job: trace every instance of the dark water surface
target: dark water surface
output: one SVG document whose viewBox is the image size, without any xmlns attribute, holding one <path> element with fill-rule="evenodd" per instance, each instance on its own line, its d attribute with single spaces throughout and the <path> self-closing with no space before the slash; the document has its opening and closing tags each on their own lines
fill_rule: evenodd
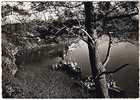
<svg viewBox="0 0 140 100">
<path fill-rule="evenodd" d="M 113 80 L 115 80 L 118 86 L 119 86 L 127 92 L 129 98 L 130 97 L 138 97 L 139 89 L 139 71 L 138 58 L 139 54 L 138 51 L 138 47 L 128 42 L 121 42 L 112 46 L 111 51 L 111 56 L 109 61 L 106 67 L 108 69 L 106 70 L 111 70 L 120 66 L 124 64 L 130 64 L 129 66 L 121 70 L 113 75 Z M 39 50 L 25 54 L 25 55 L 19 58 L 21 62 L 22 59 L 22 67 L 24 67 L 24 71 L 28 74 L 35 75 L 32 73 L 40 73 L 40 75 L 45 68 L 46 70 L 46 66 L 49 65 L 53 64 L 57 62 L 59 53 L 63 50 L 64 46 L 62 45 L 55 46 L 51 45 L 50 47 L 43 48 Z M 91 72 L 88 55 L 88 48 L 86 44 L 81 39 L 77 44 L 73 43 L 70 47 L 70 51 L 69 49 L 68 56 L 69 60 L 76 61 L 81 68 L 82 72 L 82 77 L 86 77 L 90 75 L 91 73 Z M 108 40 L 105 38 L 104 38 L 100 40 L 101 44 L 100 46 L 99 44 L 100 51 L 100 55 L 102 60 L 105 58 L 106 52 L 108 45 Z M 19 70 L 18 76 L 20 77 L 23 77 L 21 73 L 21 76 L 20 75 L 20 71 Z"/>
</svg>

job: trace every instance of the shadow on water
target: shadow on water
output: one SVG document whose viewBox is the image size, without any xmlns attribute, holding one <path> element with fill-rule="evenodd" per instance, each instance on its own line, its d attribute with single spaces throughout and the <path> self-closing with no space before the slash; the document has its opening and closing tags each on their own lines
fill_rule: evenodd
<svg viewBox="0 0 140 100">
<path fill-rule="evenodd" d="M 51 64 L 48 62 L 49 60 L 54 61 L 51 59 L 53 59 L 59 56 L 60 53 L 64 53 L 63 52 L 64 45 L 62 44 L 56 45 L 58 44 L 51 44 L 45 47 L 43 47 L 39 49 L 25 50 L 20 52 L 16 57 L 16 64 L 19 65 L 28 65 L 44 63 L 45 60 L 46 62 L 46 64 Z"/>
<path fill-rule="evenodd" d="M 120 66 L 121 65 L 126 64 L 130 64 L 129 66 L 114 74 L 112 77 L 117 83 L 117 85 L 126 91 L 128 95 L 128 97 L 138 97 L 139 87 L 139 79 L 138 74 L 139 76 L 138 57 L 138 47 L 128 42 L 121 42 L 114 45 L 112 46 L 111 51 L 111 56 L 109 61 L 106 67 L 108 69 L 106 70 L 111 70 Z M 64 45 L 63 45 L 57 44 L 59 45 L 45 47 L 38 50 L 26 53 L 22 56 L 17 58 L 24 69 L 26 71 L 28 71 L 34 73 L 40 72 L 41 73 L 40 69 L 43 70 L 47 66 L 57 62 L 59 54 L 63 52 Z M 68 56 L 71 60 L 76 61 L 81 68 L 82 72 L 82 77 L 86 77 L 90 75 L 91 73 L 91 72 L 88 55 L 88 48 L 86 44 L 81 40 L 77 43 L 78 45 L 79 46 L 75 47 L 76 44 L 75 43 L 71 45 Z M 102 39 L 101 41 L 101 45 L 99 45 L 100 51 L 99 50 L 102 62 L 105 57 L 108 44 L 108 42 L 106 39 Z M 20 76 L 20 73 L 17 75 Z"/>
</svg>

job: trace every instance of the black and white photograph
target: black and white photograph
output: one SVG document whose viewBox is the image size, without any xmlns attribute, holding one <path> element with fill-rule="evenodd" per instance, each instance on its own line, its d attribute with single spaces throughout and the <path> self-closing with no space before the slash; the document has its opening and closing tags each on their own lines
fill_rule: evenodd
<svg viewBox="0 0 140 100">
<path fill-rule="evenodd" d="M 92 1 L 1 1 L 1 71 L 1 84 L 2 98 L 6 99 L 10 98 L 15 99 L 76 99 L 113 98 L 139 98 L 139 1 L 99 1 Z"/>
</svg>

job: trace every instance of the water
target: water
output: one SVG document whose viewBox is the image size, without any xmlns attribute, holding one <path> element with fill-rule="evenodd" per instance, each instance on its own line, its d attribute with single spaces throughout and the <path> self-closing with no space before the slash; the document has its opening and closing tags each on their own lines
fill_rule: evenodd
<svg viewBox="0 0 140 100">
<path fill-rule="evenodd" d="M 114 74 L 112 78 L 117 82 L 117 85 L 126 91 L 129 97 L 138 97 L 139 81 L 139 70 L 138 63 L 139 65 L 138 58 L 139 54 L 138 51 L 138 47 L 128 42 L 122 42 L 120 43 L 115 44 L 117 45 L 112 46 L 110 53 L 111 53 L 110 59 L 106 67 L 107 71 L 115 69 L 113 68 L 118 68 L 120 66 L 124 64 L 130 64 L 129 66 L 125 68 Z M 75 49 L 71 52 L 71 57 L 77 61 L 81 67 L 83 73 L 83 77 L 89 76 L 91 72 L 90 65 L 88 55 L 88 48 L 86 44 L 81 40 L 79 44 L 80 44 L 80 47 Z M 102 43 L 99 46 L 100 49 L 99 53 L 100 52 L 101 59 L 102 61 L 106 58 L 105 57 L 108 46 L 108 42 L 107 38 L 105 38 L 100 41 Z"/>
<path fill-rule="evenodd" d="M 118 67 L 121 65 L 126 64 L 130 64 L 129 66 L 114 74 L 112 78 L 116 81 L 118 86 L 119 86 L 126 91 L 129 97 L 138 97 L 138 87 L 139 81 L 138 74 L 139 76 L 138 59 L 138 47 L 135 46 L 128 42 L 123 42 L 119 43 L 116 43 L 118 44 L 112 46 L 110 53 L 111 53 L 110 59 L 106 67 L 107 70 L 113 70 L 113 69 Z M 44 48 L 25 55 L 21 57 L 24 63 L 22 67 L 24 67 L 24 70 L 29 72 L 29 74 L 31 70 L 32 74 L 34 73 L 42 73 L 48 64 L 49 65 L 50 65 L 57 62 L 58 57 L 57 57 L 59 52 L 62 51 L 63 47 L 62 45 L 58 45 L 50 48 Z M 73 61 L 76 61 L 81 68 L 82 72 L 82 76 L 83 78 L 87 77 L 91 74 L 91 70 L 90 66 L 88 50 L 87 44 L 81 40 L 79 42 L 75 44 L 75 43 L 71 45 L 68 55 L 69 59 Z M 108 45 L 108 38 L 104 38 L 100 39 L 100 46 L 99 44 L 101 60 L 103 61 L 104 57 L 105 59 L 106 52 Z M 18 73 L 19 75 L 20 77 L 20 73 Z"/>
</svg>

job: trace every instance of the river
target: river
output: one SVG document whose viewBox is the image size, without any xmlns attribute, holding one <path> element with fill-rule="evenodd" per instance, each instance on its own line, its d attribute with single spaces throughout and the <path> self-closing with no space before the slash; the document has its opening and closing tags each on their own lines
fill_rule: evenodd
<svg viewBox="0 0 140 100">
<path fill-rule="evenodd" d="M 123 69 L 116 73 L 112 76 L 113 80 L 115 80 L 118 86 L 125 90 L 128 95 L 128 97 L 138 97 L 139 89 L 139 65 L 138 58 L 139 56 L 138 47 L 128 42 L 119 42 L 112 46 L 111 49 L 110 53 L 111 53 L 110 59 L 106 67 L 107 70 L 112 70 L 124 64 L 130 64 L 129 66 Z M 57 62 L 58 58 L 57 56 L 60 54 L 58 54 L 62 49 L 63 51 L 63 45 L 58 45 L 57 47 L 53 45 L 52 45 L 49 47 L 40 49 L 40 50 L 32 52 L 25 54 L 21 57 L 18 58 L 22 63 L 21 69 L 19 68 L 18 76 L 19 78 L 24 77 L 23 72 L 27 72 L 25 73 L 28 74 L 34 75 L 33 73 L 38 74 L 36 73 L 41 74 L 43 71 L 45 66 L 53 64 Z M 82 72 L 82 77 L 86 77 L 90 75 L 91 74 L 91 70 L 89 60 L 88 48 L 86 43 L 81 40 L 77 43 L 75 43 L 71 44 L 68 56 L 72 61 L 76 61 L 81 68 Z M 100 46 L 99 44 L 101 60 L 103 61 L 105 57 L 107 48 L 108 46 L 108 40 L 107 38 L 104 38 L 100 39 Z"/>
</svg>

